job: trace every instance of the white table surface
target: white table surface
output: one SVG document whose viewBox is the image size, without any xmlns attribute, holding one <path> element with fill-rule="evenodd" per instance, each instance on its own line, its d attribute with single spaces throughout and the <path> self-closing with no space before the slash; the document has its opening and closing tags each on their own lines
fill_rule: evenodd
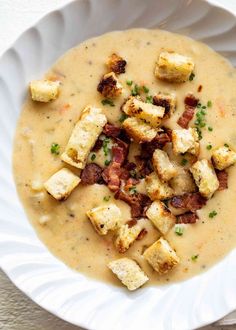
<svg viewBox="0 0 236 330">
<path fill-rule="evenodd" d="M 0 329 L 9 330 L 75 330 L 80 328 L 69 324 L 61 320 L 39 307 L 16 288 L 0 269 Z M 69 0 L 0 0 L 0 54 L 11 45 L 21 32 L 25 30 L 46 13 L 60 6 L 69 2 Z M 220 329 L 225 330 L 236 329 L 236 320 L 236 311 L 215 324 L 201 329 L 204 330 L 215 330 Z M 217 3 L 222 3 L 230 9 L 236 11 L 236 0 L 213 0 Z"/>
</svg>

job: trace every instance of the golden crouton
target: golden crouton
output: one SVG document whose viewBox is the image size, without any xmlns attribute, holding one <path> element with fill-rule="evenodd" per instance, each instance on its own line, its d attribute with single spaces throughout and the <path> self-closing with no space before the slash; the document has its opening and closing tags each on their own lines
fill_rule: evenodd
<svg viewBox="0 0 236 330">
<path fill-rule="evenodd" d="M 44 102 L 49 102 L 57 98 L 59 93 L 59 89 L 60 83 L 59 81 L 41 80 L 35 80 L 30 82 L 30 88 L 31 96 L 33 101 Z"/>
<path fill-rule="evenodd" d="M 199 143 L 199 137 L 196 129 L 194 128 L 190 128 L 188 129 L 183 129 L 173 130 L 172 133 L 172 138 L 173 150 L 175 154 L 182 154 L 187 152 L 192 154 L 194 155 L 198 155 L 200 146 Z"/>
<path fill-rule="evenodd" d="M 153 104 L 157 106 L 164 107 L 165 109 L 164 119 L 165 118 L 169 118 L 175 112 L 176 108 L 176 95 L 173 93 L 169 94 L 159 93 L 153 97 Z"/>
<path fill-rule="evenodd" d="M 185 82 L 190 79 L 189 78 L 194 69 L 194 64 L 191 58 L 184 56 L 174 52 L 169 52 L 165 51 L 165 52 L 160 53 L 159 57 L 155 71 L 155 76 L 161 80 L 168 81 L 168 82 L 177 83 Z"/>
<path fill-rule="evenodd" d="M 178 171 L 178 174 L 170 180 L 169 184 L 174 191 L 174 195 L 178 196 L 187 193 L 191 193 L 195 192 L 197 188 L 195 184 L 194 180 L 191 174 L 188 170 L 183 169 L 182 171 Z"/>
<path fill-rule="evenodd" d="M 175 224 L 176 220 L 175 216 L 173 215 L 165 205 L 165 204 L 158 200 L 155 200 L 151 205 L 146 212 L 146 216 L 161 233 L 161 234 L 166 235 L 171 228 Z"/>
<path fill-rule="evenodd" d="M 219 169 L 217 170 L 222 170 L 232 165 L 236 162 L 236 153 L 226 146 L 222 146 L 214 151 L 212 155 L 212 160 L 215 168 Z"/>
<path fill-rule="evenodd" d="M 200 160 L 193 164 L 190 170 L 199 189 L 199 191 L 203 197 L 207 198 L 211 198 L 214 193 L 219 187 L 219 182 L 217 178 L 216 174 L 212 165 L 208 160 L 204 159 Z"/>
<path fill-rule="evenodd" d="M 145 251 L 143 255 L 144 257 L 154 269 L 156 271 L 161 274 L 167 273 L 168 272 L 173 269 L 173 267 L 177 265 L 180 261 L 179 257 L 176 254 L 167 241 L 161 237 L 160 239 L 153 244 L 148 248 Z"/>
<path fill-rule="evenodd" d="M 120 253 L 122 253 L 126 252 L 134 241 L 136 240 L 143 228 L 138 223 L 131 227 L 130 228 L 128 224 L 124 224 L 121 226 L 120 227 L 117 234 L 118 234 L 115 243 L 115 245 L 117 249 Z"/>
<path fill-rule="evenodd" d="M 175 167 L 171 162 L 169 159 L 168 154 L 164 151 L 160 149 L 156 149 L 154 153 L 153 154 L 153 166 L 154 168 L 161 180 L 165 181 L 169 181 L 172 178 L 177 175 L 177 171 Z"/>
<path fill-rule="evenodd" d="M 165 112 L 165 108 L 160 106 L 156 106 L 150 103 L 146 103 L 136 97 L 130 96 L 123 106 L 122 105 L 122 110 L 128 115 L 132 117 L 135 117 L 143 120 L 154 128 L 159 126 L 161 123 Z"/>
<path fill-rule="evenodd" d="M 157 134 L 157 130 L 156 130 L 149 125 L 140 119 L 134 117 L 130 117 L 130 118 L 125 119 L 122 125 L 125 130 L 130 137 L 137 143 L 142 142 L 150 142 L 156 135 Z"/>
<path fill-rule="evenodd" d="M 107 98 L 114 98 L 119 96 L 122 92 L 122 86 L 119 82 L 114 72 L 110 72 L 110 73 L 105 74 L 101 79 L 97 87 L 97 91 Z"/>
<path fill-rule="evenodd" d="M 128 289 L 128 290 L 132 291 L 137 289 L 147 282 L 149 279 L 145 273 L 144 273 L 140 267 L 134 260 L 127 258 L 123 258 L 112 261 L 108 265 L 108 266 L 112 271 L 119 279 Z"/>
<path fill-rule="evenodd" d="M 44 184 L 45 189 L 47 190 L 49 194 L 59 201 L 64 200 L 68 197 L 74 188 L 78 185 L 81 180 L 81 179 L 68 169 L 67 168 L 63 168 L 57 172 L 48 179 Z"/>
<path fill-rule="evenodd" d="M 106 63 L 109 70 L 110 71 L 115 73 L 116 74 L 120 74 L 125 73 L 125 67 L 127 63 L 123 58 L 118 55 L 114 53 L 110 56 L 109 57 L 107 63 Z"/>
<path fill-rule="evenodd" d="M 158 199 L 162 200 L 170 198 L 173 196 L 173 191 L 171 187 L 165 182 L 162 182 L 158 176 L 154 171 L 145 178 L 145 182 L 146 190 L 148 195 L 152 200 L 156 200 Z"/>
<path fill-rule="evenodd" d="M 97 139 L 103 130 L 103 126 L 107 123 L 106 115 L 102 114 L 101 109 L 90 106 L 87 106 L 83 111 L 79 121 L 78 121 L 73 130 L 65 150 L 61 156 L 62 160 L 71 165 L 81 169 L 85 167 L 87 158 Z"/>
<path fill-rule="evenodd" d="M 109 230 L 113 230 L 117 229 L 120 225 L 121 217 L 121 212 L 119 208 L 114 204 L 107 204 L 109 205 L 104 205 L 97 207 L 94 208 L 86 212 L 87 215 L 95 229 L 97 233 L 101 235 L 105 235 L 107 234 Z"/>
</svg>

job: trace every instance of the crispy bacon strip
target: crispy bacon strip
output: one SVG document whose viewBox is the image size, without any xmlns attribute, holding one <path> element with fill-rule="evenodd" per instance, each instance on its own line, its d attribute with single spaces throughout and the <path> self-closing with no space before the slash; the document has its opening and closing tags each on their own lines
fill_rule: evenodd
<svg viewBox="0 0 236 330">
<path fill-rule="evenodd" d="M 93 163 L 89 164 L 87 164 L 83 171 L 82 170 L 81 179 L 81 183 L 86 184 L 87 184 L 91 185 L 96 183 L 100 181 L 101 179 L 102 172 L 102 168 L 98 165 Z"/>
<path fill-rule="evenodd" d="M 216 174 L 219 182 L 219 186 L 218 190 L 220 191 L 224 190 L 228 188 L 228 173 L 224 170 L 220 171 L 216 170 Z"/>
<path fill-rule="evenodd" d="M 201 195 L 198 191 L 197 193 L 189 193 L 179 196 L 174 196 L 171 200 L 170 202 L 173 207 L 177 208 L 181 208 L 189 210 L 193 212 L 194 212 L 199 209 L 200 209 L 206 204 L 207 200 L 203 197 Z"/>
<path fill-rule="evenodd" d="M 185 109 L 183 113 L 180 117 L 177 122 L 182 128 L 188 128 L 189 123 L 192 119 L 194 115 L 195 111 L 195 109 L 199 101 L 199 99 L 195 98 L 196 97 L 191 94 L 188 94 L 185 98 L 184 102 L 185 104 Z"/>
<path fill-rule="evenodd" d="M 119 136 L 121 132 L 121 129 L 118 127 L 112 124 L 108 123 L 104 126 L 103 131 L 103 133 L 108 137 L 113 137 L 115 138 Z"/>
<path fill-rule="evenodd" d="M 194 108 L 198 106 L 197 105 L 199 101 L 200 100 L 193 95 L 194 94 L 189 93 L 185 98 L 184 102 L 185 104 L 186 105 Z"/>
<path fill-rule="evenodd" d="M 140 240 L 144 238 L 143 237 L 149 232 L 145 229 L 146 228 L 142 229 L 137 238 L 136 239 L 136 240 Z"/>
<path fill-rule="evenodd" d="M 105 168 L 102 174 L 103 181 L 104 180 L 107 184 L 109 189 L 114 192 L 118 190 L 120 186 L 120 182 L 121 170 L 120 163 L 113 162 L 106 168 Z"/>
<path fill-rule="evenodd" d="M 147 159 L 144 159 L 137 155 L 136 157 L 135 155 L 136 167 L 137 177 L 140 178 L 144 178 L 148 175 L 153 171 L 151 161 Z"/>
<path fill-rule="evenodd" d="M 146 158 L 150 159 L 151 158 L 153 153 L 157 148 L 161 149 L 164 147 L 166 143 L 171 142 L 169 131 L 168 132 L 158 132 L 155 138 L 150 142 L 143 143 L 141 146 L 141 158 Z"/>
<path fill-rule="evenodd" d="M 103 140 L 99 139 L 98 138 L 92 150 L 93 152 L 97 152 L 98 151 L 102 148 L 103 142 Z"/>
<path fill-rule="evenodd" d="M 199 218 L 196 213 L 189 212 L 178 216 L 177 217 L 177 223 L 190 224 L 196 223 L 196 222 Z"/>
<path fill-rule="evenodd" d="M 133 187 L 140 182 L 140 180 L 133 178 L 128 178 L 128 179 L 125 183 L 124 190 L 128 192 L 130 189 L 131 188 Z"/>
</svg>

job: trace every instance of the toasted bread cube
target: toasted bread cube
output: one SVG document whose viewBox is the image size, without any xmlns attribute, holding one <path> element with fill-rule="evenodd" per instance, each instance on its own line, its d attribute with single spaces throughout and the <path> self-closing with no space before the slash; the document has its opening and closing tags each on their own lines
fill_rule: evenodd
<svg viewBox="0 0 236 330">
<path fill-rule="evenodd" d="M 65 150 L 61 156 L 61 159 L 67 163 L 80 169 L 84 168 L 86 164 L 87 158 L 97 139 L 103 130 L 103 126 L 107 123 L 106 115 L 102 114 L 101 109 L 90 106 L 87 106 L 83 111 L 79 120 L 75 126 L 73 130 Z"/>
<path fill-rule="evenodd" d="M 173 93 L 168 94 L 160 93 L 153 97 L 153 104 L 157 106 L 164 107 L 165 109 L 164 119 L 165 118 L 169 118 L 175 112 L 176 108 L 176 95 Z"/>
<path fill-rule="evenodd" d="M 155 172 L 153 172 L 145 178 L 145 182 L 146 190 L 148 195 L 152 200 L 156 200 L 158 199 L 162 200 L 170 198 L 173 196 L 173 191 L 171 187 L 165 182 L 162 182 L 158 176 Z"/>
<path fill-rule="evenodd" d="M 143 102 L 143 101 L 139 99 L 132 96 L 131 95 L 122 107 L 122 110 L 128 115 L 132 117 L 135 117 L 143 120 L 154 128 L 159 126 L 161 123 L 165 112 L 165 108 L 160 106 L 156 106 L 152 104 Z"/>
<path fill-rule="evenodd" d="M 86 213 L 92 224 L 97 233 L 101 235 L 105 235 L 107 234 L 109 230 L 113 230 L 117 229 L 120 225 L 121 217 L 121 212 L 119 208 L 114 204 L 109 204 L 93 208 L 90 210 L 86 212 Z"/>
<path fill-rule="evenodd" d="M 169 244 L 165 239 L 161 237 L 159 240 L 158 240 L 148 248 L 145 251 L 143 255 L 144 257 L 148 262 L 154 269 L 156 271 L 160 274 L 164 274 L 168 272 L 174 268 L 180 261 L 179 257 L 176 254 Z"/>
<path fill-rule="evenodd" d="M 214 165 L 216 169 L 221 170 L 222 170 L 236 163 L 236 153 L 226 146 L 222 146 L 214 151 L 212 155 L 212 160 Z"/>
<path fill-rule="evenodd" d="M 173 177 L 170 181 L 169 183 L 171 187 L 174 191 L 174 195 L 179 196 L 177 195 L 182 195 L 186 193 L 191 193 L 195 192 L 197 188 L 194 180 L 191 173 L 187 170 L 186 170 L 182 169 L 184 170 L 178 172 L 177 176 Z"/>
<path fill-rule="evenodd" d="M 121 225 L 118 231 L 117 236 L 115 243 L 115 245 L 119 253 L 123 253 L 127 251 L 131 245 L 136 240 L 143 228 L 138 223 L 131 227 L 130 228 L 128 224 L 125 224 Z"/>
<path fill-rule="evenodd" d="M 219 182 L 217 178 L 216 174 L 212 165 L 208 160 L 204 159 L 202 159 L 193 164 L 190 170 L 193 175 L 195 182 L 199 189 L 199 191 L 203 197 L 207 198 L 211 198 L 214 193 L 219 187 Z"/>
<path fill-rule="evenodd" d="M 172 132 L 172 136 L 173 150 L 175 154 L 182 154 L 187 152 L 192 154 L 194 155 L 198 155 L 200 146 L 199 143 L 199 137 L 196 129 L 194 128 L 188 128 L 190 129 L 185 129 L 173 130 Z"/>
<path fill-rule="evenodd" d="M 30 82 L 30 88 L 31 96 L 33 101 L 44 102 L 49 102 L 57 98 L 59 94 L 59 89 L 60 83 L 59 81 L 41 80 L 35 80 Z"/>
<path fill-rule="evenodd" d="M 118 80 L 114 72 L 110 72 L 110 73 L 105 74 L 101 79 L 97 87 L 97 91 L 107 98 L 115 98 L 119 96 L 122 92 L 122 86 Z"/>
<path fill-rule="evenodd" d="M 160 53 L 159 57 L 155 71 L 155 75 L 158 79 L 166 81 L 173 83 L 178 83 L 185 82 L 190 79 L 189 78 L 194 69 L 194 64 L 191 58 L 179 54 L 174 52 L 169 52 L 165 51 L 161 53 Z"/>
<path fill-rule="evenodd" d="M 58 201 L 64 200 L 68 197 L 74 188 L 78 185 L 81 180 L 80 178 L 68 169 L 67 168 L 63 168 L 57 172 L 48 179 L 44 184 L 44 186 L 48 193 L 54 197 L 55 199 L 60 200 Z"/>
<path fill-rule="evenodd" d="M 125 73 L 125 67 L 127 63 L 123 58 L 118 55 L 114 53 L 110 56 L 109 57 L 107 63 L 106 63 L 108 68 L 110 71 L 115 73 L 116 74 L 120 74 Z"/>
<path fill-rule="evenodd" d="M 128 289 L 128 290 L 132 291 L 137 289 L 147 282 L 149 280 L 148 276 L 144 273 L 140 267 L 134 260 L 127 258 L 123 258 L 112 261 L 108 265 L 108 266 L 111 270 L 118 278 Z"/>
<path fill-rule="evenodd" d="M 143 121 L 140 119 L 134 117 L 130 117 L 130 118 L 125 119 L 122 126 L 130 137 L 137 143 L 142 142 L 149 142 L 156 136 L 157 132 L 157 131 L 148 124 Z"/>
<path fill-rule="evenodd" d="M 169 210 L 165 205 L 165 204 L 158 200 L 152 202 L 151 206 L 147 209 L 146 214 L 147 217 L 153 224 L 161 233 L 161 234 L 166 235 L 171 228 L 175 225 L 176 219 L 175 217 Z"/>
<path fill-rule="evenodd" d="M 169 181 L 172 178 L 177 175 L 177 170 L 170 160 L 167 153 L 164 151 L 160 149 L 156 149 L 154 153 L 153 154 L 153 166 L 154 168 L 161 180 L 165 181 Z"/>
</svg>

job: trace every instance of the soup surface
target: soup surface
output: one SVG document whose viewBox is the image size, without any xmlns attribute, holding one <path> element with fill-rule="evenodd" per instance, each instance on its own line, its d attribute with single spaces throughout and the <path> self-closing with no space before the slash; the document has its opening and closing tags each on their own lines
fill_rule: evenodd
<svg viewBox="0 0 236 330">
<path fill-rule="evenodd" d="M 17 127 L 13 154 L 15 180 L 19 195 L 28 216 L 39 236 L 53 254 L 59 258 L 69 266 L 84 274 L 109 283 L 120 284 L 107 266 L 108 262 L 124 256 L 117 252 L 113 245 L 113 235 L 99 236 L 94 230 L 85 213 L 92 208 L 109 202 L 114 203 L 121 209 L 124 222 L 131 218 L 129 205 L 122 201 L 114 199 L 113 194 L 105 185 L 79 185 L 65 201 L 57 201 L 43 189 L 33 187 L 35 182 L 44 182 L 59 169 L 65 166 L 79 174 L 78 170 L 63 163 L 59 155 L 51 153 L 51 145 L 56 142 L 59 146 L 59 153 L 63 152 L 75 124 L 78 120 L 84 107 L 91 104 L 102 109 L 109 122 L 120 127 L 121 105 L 130 93 L 131 87 L 127 85 L 127 81 L 131 80 L 138 84 L 148 87 L 150 96 L 159 92 L 176 93 L 177 99 L 177 109 L 173 116 L 165 121 L 165 126 L 174 129 L 180 129 L 176 121 L 184 110 L 184 97 L 191 91 L 203 104 L 212 103 L 206 110 L 206 125 L 202 130 L 200 158 L 210 159 L 213 149 L 226 143 L 236 151 L 236 71 L 225 59 L 203 44 L 183 36 L 159 30 L 134 29 L 121 32 L 113 32 L 86 41 L 70 50 L 55 63 L 45 76 L 48 79 L 61 81 L 60 95 L 55 101 L 48 103 L 32 102 L 30 95 L 24 104 Z M 142 255 L 144 249 L 161 236 L 149 222 L 146 226 L 148 233 L 142 240 L 136 241 L 124 255 L 132 258 L 137 261 L 150 278 L 149 284 L 180 281 L 196 275 L 212 266 L 235 247 L 236 239 L 235 215 L 236 211 L 236 167 L 232 166 L 228 170 L 228 189 L 216 192 L 211 200 L 198 212 L 199 220 L 194 224 L 184 225 L 183 235 L 177 235 L 174 228 L 170 230 L 166 237 L 170 244 L 175 250 L 181 261 L 171 272 L 165 275 L 159 275 L 147 264 Z M 173 51 L 191 57 L 195 64 L 194 79 L 185 83 L 175 84 L 160 81 L 153 74 L 158 55 L 164 50 Z M 105 62 L 111 53 L 117 53 L 127 61 L 126 72 L 118 77 L 124 88 L 124 94 L 115 100 L 113 106 L 101 103 L 102 97 L 97 91 L 98 82 L 106 71 Z M 38 220 L 43 216 L 47 216 L 51 219 L 43 226 Z M 131 161 L 137 152 L 137 147 L 132 147 L 129 157 Z M 139 191 L 143 191 L 142 181 L 138 186 Z M 213 211 L 215 216 L 209 217 Z M 212 145 L 211 151 L 207 146 Z"/>
</svg>

